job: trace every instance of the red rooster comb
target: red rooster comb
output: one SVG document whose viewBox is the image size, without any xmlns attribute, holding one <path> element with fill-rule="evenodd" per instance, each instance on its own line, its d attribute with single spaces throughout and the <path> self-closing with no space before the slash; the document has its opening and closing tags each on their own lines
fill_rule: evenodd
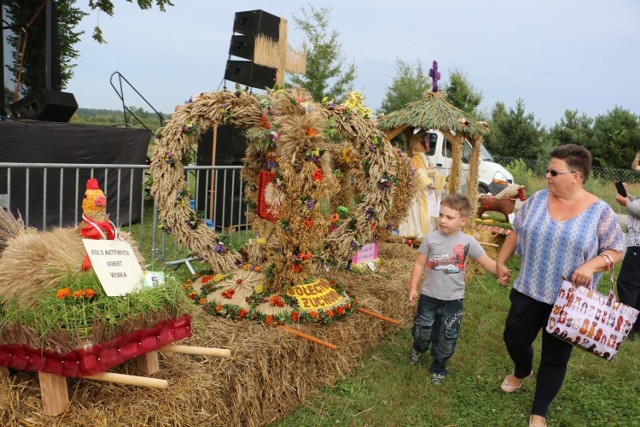
<svg viewBox="0 0 640 427">
<path fill-rule="evenodd" d="M 88 180 L 86 184 L 86 188 L 87 190 L 92 189 L 99 189 L 98 179 L 92 178 Z"/>
</svg>

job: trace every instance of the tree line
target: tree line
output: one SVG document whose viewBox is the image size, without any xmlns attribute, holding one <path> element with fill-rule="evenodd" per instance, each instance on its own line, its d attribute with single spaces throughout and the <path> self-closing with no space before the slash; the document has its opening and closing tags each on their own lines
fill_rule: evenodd
<svg viewBox="0 0 640 427">
<path fill-rule="evenodd" d="M 482 93 L 472 85 L 464 71 L 455 69 L 441 86 L 449 102 L 477 119 L 487 121 L 491 131 L 484 141 L 495 156 L 515 156 L 532 159 L 544 158 L 553 147 L 568 143 L 576 143 L 587 147 L 593 154 L 595 166 L 610 168 L 628 168 L 635 154 L 640 148 L 640 119 L 637 114 L 617 106 L 604 114 L 592 118 L 576 110 L 566 110 L 561 118 L 550 128 L 543 127 L 533 113 L 526 111 L 524 100 L 518 99 L 513 107 L 497 101 L 487 116 L 477 110 L 482 100 Z M 307 52 L 307 67 L 305 75 L 290 75 L 285 85 L 306 88 L 316 100 L 331 99 L 340 103 L 352 88 L 357 75 L 357 65 L 346 63 L 338 32 L 330 28 L 330 9 L 310 6 L 301 8 L 301 14 L 293 17 L 294 24 L 303 32 L 304 40 L 300 47 Z M 408 103 L 418 100 L 432 87 L 419 59 L 413 65 L 398 57 L 396 72 L 381 104 L 375 111 L 379 114 L 386 114 L 404 107 Z M 81 33 L 75 31 L 76 26 L 87 13 L 74 6 L 75 0 L 60 0 L 55 3 L 58 9 L 61 45 L 62 87 L 72 76 L 78 54 L 74 47 Z M 140 121 L 113 110 L 79 109 L 73 120 L 78 123 L 141 126 L 154 130 L 160 125 L 155 114 L 131 107 Z M 17 64 L 22 63 L 21 93 L 27 93 L 30 89 L 42 87 L 41 52 L 32 52 L 33 57 L 19 58 L 21 38 L 17 36 L 9 39 L 14 48 L 14 64 L 8 68 L 15 73 Z M 26 21 L 36 13 L 39 2 L 24 2 L 16 0 L 5 0 L 6 16 L 16 25 Z M 126 0 L 137 3 L 142 10 L 157 6 L 163 11 L 173 4 L 168 0 Z M 114 6 L 111 0 L 89 0 L 90 10 L 98 10 L 113 16 Z M 104 42 L 100 28 L 96 26 L 93 36 L 99 42 Z M 42 16 L 33 25 L 45 25 Z M 10 95 L 5 87 L 5 98 Z"/>
</svg>

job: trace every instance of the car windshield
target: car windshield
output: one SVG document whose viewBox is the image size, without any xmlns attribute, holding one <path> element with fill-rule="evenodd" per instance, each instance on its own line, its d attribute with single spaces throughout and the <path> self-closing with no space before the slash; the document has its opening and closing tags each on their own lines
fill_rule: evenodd
<svg viewBox="0 0 640 427">
<path fill-rule="evenodd" d="M 468 163 L 472 148 L 472 147 L 469 141 L 465 140 L 463 155 L 463 162 Z M 480 151 L 480 156 L 483 161 L 495 162 L 493 157 L 485 147 L 483 144 Z M 449 153 L 451 153 L 451 143 L 446 139 L 446 150 L 447 148 Z M 448 157 L 452 156 L 449 154 Z"/>
</svg>

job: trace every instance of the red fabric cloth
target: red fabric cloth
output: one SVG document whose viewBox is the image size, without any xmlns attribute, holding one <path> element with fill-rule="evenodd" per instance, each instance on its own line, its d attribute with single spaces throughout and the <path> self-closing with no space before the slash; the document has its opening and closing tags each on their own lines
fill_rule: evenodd
<svg viewBox="0 0 640 427">
<path fill-rule="evenodd" d="M 110 341 L 71 351 L 67 353 L 61 353 L 20 345 L 0 345 L 0 366 L 22 370 L 38 371 L 66 377 L 79 377 L 91 375 L 103 372 L 128 360 L 163 347 L 175 341 L 191 336 L 190 315 L 185 315 L 179 318 L 164 321 L 150 328 L 139 330 L 118 337 Z"/>
<path fill-rule="evenodd" d="M 100 233 L 93 225 L 88 225 L 80 229 L 82 237 L 90 239 L 99 240 L 103 238 Z M 114 240 L 115 236 L 115 230 L 113 226 L 108 221 L 103 222 L 94 222 L 104 233 L 108 240 Z"/>
</svg>

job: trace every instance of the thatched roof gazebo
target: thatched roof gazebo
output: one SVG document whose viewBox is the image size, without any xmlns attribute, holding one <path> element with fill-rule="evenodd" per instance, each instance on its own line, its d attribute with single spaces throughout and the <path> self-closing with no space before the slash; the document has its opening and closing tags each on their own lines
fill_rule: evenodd
<svg viewBox="0 0 640 427">
<path fill-rule="evenodd" d="M 474 216 L 477 209 L 479 164 L 482 141 L 482 136 L 488 133 L 489 129 L 487 124 L 476 120 L 463 111 L 449 103 L 444 92 L 427 92 L 421 100 L 409 103 L 404 108 L 380 117 L 378 121 L 378 127 L 384 131 L 390 140 L 401 134 L 405 135 L 409 139 L 415 129 L 419 128 L 424 130 L 433 129 L 439 130 L 452 144 L 452 164 L 449 179 L 449 193 L 460 192 L 462 171 L 462 157 L 465 139 L 471 143 L 472 149 L 469 161 L 469 175 L 467 179 L 467 195 L 473 206 L 472 217 Z"/>
</svg>

